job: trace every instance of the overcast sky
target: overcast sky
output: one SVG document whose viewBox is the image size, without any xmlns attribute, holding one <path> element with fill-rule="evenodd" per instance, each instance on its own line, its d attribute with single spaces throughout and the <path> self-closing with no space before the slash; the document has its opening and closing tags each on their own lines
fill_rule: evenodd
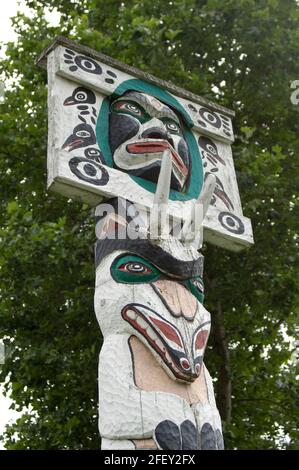
<svg viewBox="0 0 299 470">
<path fill-rule="evenodd" d="M 0 27 L 0 40 L 5 42 L 15 40 L 16 36 L 12 29 L 11 24 L 10 17 L 16 13 L 17 9 L 17 0 L 2 0 L 1 4 Z M 11 420 L 15 420 L 17 413 L 12 410 L 9 410 L 10 400 L 4 397 L 2 393 L 2 387 L 0 387 L 0 434 L 3 432 L 5 424 Z M 0 444 L 0 449 L 4 448 Z"/>
<path fill-rule="evenodd" d="M 21 7 L 22 11 L 27 12 L 22 3 L 17 0 L 1 0 L 0 30 L 0 42 L 12 41 L 16 39 L 16 35 L 12 28 L 10 17 L 15 15 L 18 9 L 18 3 L 21 3 Z M 11 402 L 8 398 L 4 397 L 2 392 L 2 388 L 0 385 L 0 435 L 3 431 L 5 426 L 7 422 L 13 421 L 17 418 L 18 414 L 17 412 L 9 409 Z M 4 449 L 3 448 L 0 443 L 0 449 Z"/>
<path fill-rule="evenodd" d="M 16 36 L 13 31 L 11 27 L 11 23 L 10 18 L 11 16 L 16 15 L 15 14 L 17 10 L 17 0 L 2 0 L 1 5 L 2 6 L 0 18 L 0 41 L 9 41 L 14 40 Z"/>
<path fill-rule="evenodd" d="M 5 42 L 12 41 L 16 40 L 17 36 L 14 32 L 12 28 L 12 24 L 10 18 L 16 14 L 19 9 L 25 14 L 30 15 L 30 10 L 24 4 L 24 0 L 1 0 L 0 30 L 0 42 Z M 16 419 L 19 414 L 15 411 L 9 409 L 11 402 L 9 399 L 3 396 L 2 388 L 0 384 L 0 434 L 2 433 L 6 424 L 7 423 Z M 58 24 L 59 19 L 59 15 L 53 11 L 52 13 L 48 12 L 45 16 L 48 21 L 52 24 Z M 0 51 L 0 56 L 4 53 Z M 4 448 L 0 444 L 0 449 Z"/>
</svg>

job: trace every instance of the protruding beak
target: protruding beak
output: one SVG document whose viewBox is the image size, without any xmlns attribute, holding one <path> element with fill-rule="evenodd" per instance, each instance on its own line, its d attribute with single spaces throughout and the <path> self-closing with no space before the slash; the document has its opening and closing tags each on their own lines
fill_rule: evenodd
<svg viewBox="0 0 299 470">
<path fill-rule="evenodd" d="M 83 140 L 81 139 L 74 139 L 74 137 L 72 136 L 70 137 L 69 137 L 63 145 L 62 148 L 63 149 L 67 151 L 71 151 L 74 149 L 78 148 L 83 142 Z"/>
<path fill-rule="evenodd" d="M 63 103 L 64 106 L 68 106 L 76 104 L 75 103 L 75 102 L 72 96 L 71 96 L 67 98 L 66 98 Z"/>
</svg>

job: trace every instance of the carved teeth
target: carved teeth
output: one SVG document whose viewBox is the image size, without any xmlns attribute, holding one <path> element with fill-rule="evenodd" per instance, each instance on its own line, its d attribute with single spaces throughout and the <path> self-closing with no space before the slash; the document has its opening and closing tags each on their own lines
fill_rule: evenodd
<svg viewBox="0 0 299 470">
<path fill-rule="evenodd" d="M 137 316 L 137 314 L 132 310 L 127 310 L 126 313 L 127 317 L 133 320 L 136 320 Z"/>
<path fill-rule="evenodd" d="M 138 317 L 137 316 L 137 320 L 136 320 L 138 325 L 143 329 L 146 330 L 147 326 L 147 324 L 142 318 Z"/>
<path fill-rule="evenodd" d="M 155 341 L 157 338 L 157 336 L 153 330 L 149 327 L 146 330 L 146 332 L 149 338 Z"/>
</svg>

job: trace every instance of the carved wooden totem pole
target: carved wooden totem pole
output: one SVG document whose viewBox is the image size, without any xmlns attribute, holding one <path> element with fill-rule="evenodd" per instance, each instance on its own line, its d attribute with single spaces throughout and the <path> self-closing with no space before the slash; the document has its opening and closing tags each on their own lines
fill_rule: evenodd
<svg viewBox="0 0 299 470">
<path fill-rule="evenodd" d="M 39 63 L 48 67 L 49 110 L 48 187 L 68 197 L 78 198 L 96 208 L 96 255 L 95 311 L 104 339 L 99 362 L 99 428 L 102 439 L 102 449 L 157 449 L 178 450 L 223 449 L 221 422 L 215 403 L 212 381 L 203 360 L 210 329 L 210 314 L 204 307 L 203 256 L 198 252 L 204 240 L 234 251 L 250 246 L 253 242 L 250 220 L 243 216 L 234 169 L 231 148 L 233 137 L 231 119 L 233 112 L 229 110 L 64 38 L 60 37 L 41 56 Z"/>
</svg>

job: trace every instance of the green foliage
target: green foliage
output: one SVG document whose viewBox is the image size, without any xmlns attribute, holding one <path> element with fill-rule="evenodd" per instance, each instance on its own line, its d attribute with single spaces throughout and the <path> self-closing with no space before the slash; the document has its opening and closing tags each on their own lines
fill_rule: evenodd
<svg viewBox="0 0 299 470">
<path fill-rule="evenodd" d="M 237 114 L 235 122 L 236 140 L 234 147 L 235 163 L 245 215 L 252 219 L 256 245 L 248 251 L 234 254 L 209 245 L 205 247 L 206 264 L 207 306 L 213 315 L 220 303 L 224 312 L 226 333 L 229 346 L 232 384 L 232 422 L 225 423 L 225 441 L 228 448 L 248 449 L 299 448 L 296 378 L 298 368 L 292 355 L 295 341 L 287 342 L 284 334 L 296 337 L 298 310 L 298 190 L 298 108 L 290 103 L 290 82 L 299 78 L 298 50 L 299 46 L 299 6 L 295 0 L 159 0 L 117 0 L 53 1 L 26 0 L 34 14 L 32 19 L 20 14 L 14 20 L 15 30 L 19 33 L 18 42 L 7 47 L 7 59 L 0 61 L 0 71 L 9 84 L 4 103 L 0 105 L 1 132 L 0 137 L 1 210 L 0 237 L 0 337 L 4 337 L 9 353 L 0 378 L 11 387 L 11 395 L 17 409 L 29 406 L 28 412 L 8 429 L 4 438 L 7 449 L 69 449 L 98 448 L 97 419 L 97 358 L 102 339 L 93 314 L 93 218 L 88 208 L 46 192 L 46 144 L 47 138 L 46 73 L 34 66 L 35 59 L 57 34 L 63 34 L 114 57 L 234 109 Z M 216 354 L 212 333 L 207 359 L 210 371 L 216 378 L 223 359 Z M 59 28 L 50 27 L 44 16 L 46 9 L 56 8 L 62 15 Z"/>
</svg>

